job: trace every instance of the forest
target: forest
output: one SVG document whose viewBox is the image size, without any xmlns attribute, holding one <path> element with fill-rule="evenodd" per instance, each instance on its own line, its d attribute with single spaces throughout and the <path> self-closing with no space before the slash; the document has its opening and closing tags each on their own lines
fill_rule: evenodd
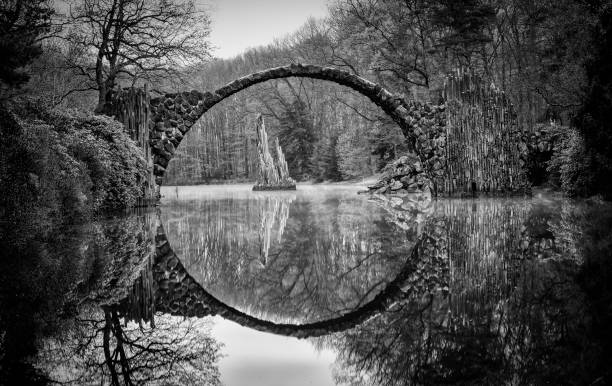
<svg viewBox="0 0 612 386">
<path fill-rule="evenodd" d="M 550 163 L 548 183 L 571 194 L 576 191 L 589 195 L 597 192 L 577 188 L 573 185 L 594 184 L 598 173 L 608 173 L 606 150 L 596 148 L 606 142 L 584 143 L 593 132 L 595 116 L 586 106 L 595 76 L 589 65 L 598 60 L 595 47 L 605 41 L 593 40 L 605 24 L 603 12 L 608 6 L 576 2 L 484 1 L 351 1 L 332 1 L 329 19 L 310 21 L 293 34 L 266 47 L 255 48 L 233 59 L 213 61 L 191 69 L 190 82 L 175 87 L 211 90 L 248 73 L 289 63 L 311 63 L 341 68 L 376 82 L 408 99 L 435 103 L 439 100 L 446 75 L 455 72 L 467 72 L 480 76 L 510 94 L 516 109 L 521 129 L 529 134 L 550 126 L 552 120 L 562 127 L 555 159 Z M 219 180 L 253 179 L 256 173 L 255 116 L 260 112 L 266 117 L 272 138 L 277 136 L 286 153 L 291 174 L 299 180 L 334 181 L 374 175 L 386 164 L 409 150 L 397 126 L 368 101 L 350 90 L 323 81 L 299 80 L 282 80 L 255 87 L 216 108 L 198 122 L 187 146 L 181 147 L 169 170 L 168 183 L 186 184 Z"/>
<path fill-rule="evenodd" d="M 72 0 L 67 11 L 44 0 L 22 2 L 7 2 L 2 23 L 10 22 L 11 13 L 22 13 L 2 35 L 5 49 L 20 53 L 3 70 L 3 100 L 27 97 L 47 109 L 69 108 L 102 113 L 113 88 L 147 85 L 154 95 L 183 90 L 211 91 L 235 79 L 262 69 L 293 63 L 311 63 L 343 69 L 377 83 L 409 100 L 439 102 L 446 75 L 454 73 L 470 73 L 510 94 L 523 132 L 554 131 L 555 148 L 542 159 L 536 154 L 530 167 L 548 169 L 532 181 L 565 191 L 568 195 L 606 195 L 610 190 L 612 136 L 609 129 L 611 79 L 609 69 L 611 1 L 447 0 L 331 0 L 327 19 L 311 19 L 292 34 L 263 47 L 255 47 L 231 59 L 217 59 L 207 39 L 210 32 L 210 18 L 192 2 L 173 2 L 159 20 L 149 19 L 161 2 Z M 340 86 L 320 80 L 284 79 L 252 87 L 215 107 L 196 123 L 167 169 L 165 184 L 187 184 L 255 180 L 256 172 L 255 118 L 262 113 L 272 141 L 277 137 L 285 153 L 291 174 L 297 181 L 336 181 L 368 177 L 410 150 L 399 128 L 366 98 Z M 114 23 L 102 17 L 115 8 L 134 9 L 134 15 L 117 13 Z M 170 27 L 154 35 L 146 35 L 161 25 Z M 184 36 L 180 44 L 173 44 L 173 36 Z M 26 28 L 31 39 L 18 39 Z M 112 33 L 123 38 L 112 40 Z"/>
</svg>

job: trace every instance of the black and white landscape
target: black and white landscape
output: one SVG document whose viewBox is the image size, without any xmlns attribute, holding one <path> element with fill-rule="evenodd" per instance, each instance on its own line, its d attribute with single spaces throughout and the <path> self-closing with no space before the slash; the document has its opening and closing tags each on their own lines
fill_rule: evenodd
<svg viewBox="0 0 612 386">
<path fill-rule="evenodd" d="M 473 385 L 608 385 L 612 377 L 612 0 L 519 0 L 1 0 L 0 11 L 0 385 L 123 385 L 330 386 Z"/>
</svg>

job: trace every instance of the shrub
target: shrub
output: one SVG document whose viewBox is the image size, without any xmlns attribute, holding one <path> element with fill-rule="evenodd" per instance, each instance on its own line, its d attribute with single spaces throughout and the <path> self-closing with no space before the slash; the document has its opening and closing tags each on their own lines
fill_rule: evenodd
<svg viewBox="0 0 612 386">
<path fill-rule="evenodd" d="M 583 197 L 593 195 L 592 188 L 594 184 L 594 177 L 592 171 L 592 161 L 590 156 L 586 150 L 584 140 L 577 130 L 565 128 L 560 134 L 556 142 L 551 159 L 548 163 L 547 170 L 550 174 L 550 181 L 571 197 Z"/>
<path fill-rule="evenodd" d="M 134 205 L 142 192 L 141 183 L 144 179 L 146 164 L 141 150 L 123 131 L 122 125 L 110 118 L 81 113 L 73 110 L 49 110 L 28 101 L 19 101 L 7 106 L 0 106 L 0 116 L 3 134 L 0 140 L 3 150 L 0 156 L 0 210 L 3 218 L 8 218 L 8 224 L 20 223 L 27 227 L 50 228 L 51 223 L 62 220 L 77 221 L 82 217 L 97 212 L 126 208 Z"/>
<path fill-rule="evenodd" d="M 91 183 L 91 198 L 94 211 L 107 210 L 115 210 L 133 206 L 142 194 L 142 182 L 145 178 L 146 164 L 140 148 L 127 135 L 123 130 L 123 126 L 112 119 L 104 116 L 84 115 L 74 111 L 52 112 L 51 121 L 60 135 L 60 142 L 65 143 L 68 154 L 86 167 Z"/>
</svg>

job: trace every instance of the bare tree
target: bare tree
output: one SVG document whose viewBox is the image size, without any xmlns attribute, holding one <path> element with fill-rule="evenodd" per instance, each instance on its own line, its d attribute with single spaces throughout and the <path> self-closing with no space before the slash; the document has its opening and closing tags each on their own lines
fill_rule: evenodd
<svg viewBox="0 0 612 386">
<path fill-rule="evenodd" d="M 70 91 L 98 90 L 98 104 L 95 112 L 103 113 L 106 109 L 110 91 L 123 79 L 128 79 L 133 84 L 143 79 L 151 81 L 163 77 L 178 76 L 181 68 L 196 61 L 205 59 L 209 56 L 210 46 L 207 39 L 210 31 L 210 21 L 207 14 L 196 6 L 193 0 L 72 0 L 68 16 L 71 26 L 65 36 L 69 44 L 68 57 L 69 66 L 78 74 L 88 80 L 79 88 Z"/>
</svg>

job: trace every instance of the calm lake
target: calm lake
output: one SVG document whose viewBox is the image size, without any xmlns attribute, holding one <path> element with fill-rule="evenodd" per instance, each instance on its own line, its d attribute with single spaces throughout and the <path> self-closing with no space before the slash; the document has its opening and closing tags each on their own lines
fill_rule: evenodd
<svg viewBox="0 0 612 386">
<path fill-rule="evenodd" d="M 48 247 L 45 253 L 55 270 L 49 278 L 36 276 L 38 264 L 25 275 L 17 268 L 13 279 L 23 289 L 3 313 L 2 355 L 14 355 L 13 367 L 30 373 L 29 378 L 73 384 L 143 383 L 151 384 L 224 384 L 228 386 L 470 384 L 601 384 L 609 377 L 612 339 L 612 209 L 609 205 L 570 201 L 536 193 L 532 198 L 445 199 L 434 201 L 417 196 L 389 197 L 356 194 L 364 187 L 349 185 L 299 185 L 296 192 L 252 192 L 250 185 L 211 186 L 164 187 L 160 210 L 114 217 L 69 230 L 57 230 L 63 249 Z"/>
</svg>

